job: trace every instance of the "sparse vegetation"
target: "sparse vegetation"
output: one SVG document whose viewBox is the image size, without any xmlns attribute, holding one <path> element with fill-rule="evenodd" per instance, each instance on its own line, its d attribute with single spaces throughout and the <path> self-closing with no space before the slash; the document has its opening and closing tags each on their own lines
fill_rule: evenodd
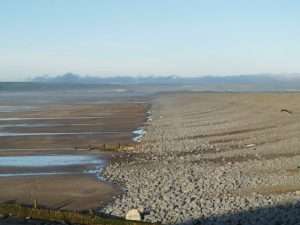
<svg viewBox="0 0 300 225">
<path fill-rule="evenodd" d="M 148 223 L 133 221 L 128 221 L 120 219 L 109 218 L 105 218 L 95 215 L 86 214 L 69 211 L 60 211 L 56 210 L 46 209 L 31 208 L 15 204 L 0 204 L 0 213 L 4 215 L 10 215 L 19 218 L 29 218 L 50 221 L 62 222 L 67 223 L 85 225 L 143 225 L 143 224 L 147 225 Z"/>
</svg>

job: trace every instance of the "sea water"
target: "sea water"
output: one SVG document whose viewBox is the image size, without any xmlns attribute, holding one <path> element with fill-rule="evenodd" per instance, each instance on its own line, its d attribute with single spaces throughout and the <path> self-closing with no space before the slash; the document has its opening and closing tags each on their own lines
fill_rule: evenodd
<svg viewBox="0 0 300 225">
<path fill-rule="evenodd" d="M 82 169 L 78 172 L 78 171 L 74 172 L 76 174 L 80 173 L 85 174 L 95 174 L 98 178 L 101 171 L 104 167 L 106 162 L 105 159 L 98 156 L 90 155 L 44 155 L 22 156 L 0 156 L 0 170 L 1 172 L 1 167 L 4 168 L 10 167 L 9 168 L 15 167 L 16 169 L 14 173 L 0 173 L 0 177 L 20 176 L 47 175 L 74 174 L 73 171 L 63 169 L 69 166 L 77 166 Z M 28 172 L 27 168 L 32 168 L 32 171 Z M 48 171 L 42 171 L 46 169 Z M 85 169 L 88 167 L 90 169 Z"/>
</svg>

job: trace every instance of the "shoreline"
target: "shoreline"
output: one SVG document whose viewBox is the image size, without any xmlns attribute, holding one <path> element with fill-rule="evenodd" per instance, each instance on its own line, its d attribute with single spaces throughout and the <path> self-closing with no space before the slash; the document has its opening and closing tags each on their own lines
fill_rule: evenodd
<svg viewBox="0 0 300 225">
<path fill-rule="evenodd" d="M 210 225 L 229 224 L 246 224 L 265 225 L 267 220 L 270 224 L 284 223 L 289 225 L 296 221 L 300 221 L 300 216 L 298 212 L 299 204 L 300 179 L 298 179 L 300 154 L 298 150 L 300 143 L 298 138 L 300 130 L 298 125 L 300 108 L 296 103 L 300 101 L 300 94 L 280 93 L 271 94 L 255 93 L 223 94 L 195 93 L 170 93 L 161 95 L 151 103 L 151 116 L 145 120 L 143 128 L 146 132 L 141 142 L 137 143 L 134 148 L 130 146 L 111 158 L 108 164 L 101 173 L 107 183 L 120 186 L 121 192 L 111 201 L 98 205 L 97 212 L 112 217 L 124 218 L 126 213 L 131 209 L 137 209 L 143 212 L 143 222 L 160 222 L 164 224 L 183 224 L 188 225 L 197 224 Z M 294 115 L 283 114 L 280 110 L 283 106 L 292 110 Z"/>
<path fill-rule="evenodd" d="M 18 157 L 24 158 L 33 156 L 46 157 L 70 155 L 74 156 L 81 155 L 92 156 L 96 158 L 100 156 L 105 161 L 103 167 L 105 167 L 109 161 L 118 158 L 121 160 L 127 154 L 120 151 L 126 149 L 132 149 L 136 143 L 132 140 L 141 135 L 133 133 L 143 125 L 146 118 L 146 111 L 149 106 L 145 103 L 141 104 L 125 102 L 118 105 L 114 103 L 101 105 L 96 104 L 48 106 L 38 111 L 10 112 L 9 117 L 14 118 L 19 117 L 36 118 L 30 122 L 34 125 L 11 127 L 11 122 L 6 118 L 7 112 L 2 113 L 1 117 L 6 119 L 0 123 L 9 123 L 9 126 L 4 126 L 0 128 L 9 131 L 27 133 L 26 140 L 19 137 L 1 137 L 2 147 L 1 145 L 0 156 L 13 158 Z M 0 201 L 4 202 L 8 201 L 31 205 L 34 199 L 28 195 L 34 195 L 35 193 L 39 206 L 54 208 L 61 204 L 63 209 L 80 210 L 96 209 L 109 201 L 115 196 L 121 194 L 121 187 L 117 185 L 104 180 L 101 176 L 103 168 L 99 171 L 97 167 L 93 168 L 87 164 L 87 165 L 39 167 L 26 167 L 4 166 L 0 166 L 0 173 L 6 175 L 21 173 L 20 176 L 5 176 L 0 177 Z M 37 132 L 45 132 L 48 128 L 60 133 L 70 132 L 73 129 L 77 130 L 86 129 L 105 131 L 110 136 L 114 129 L 118 129 L 127 135 L 110 137 L 103 135 L 100 137 L 93 136 L 85 140 L 81 138 L 62 139 L 57 135 L 52 137 L 46 136 L 42 142 L 28 135 Z M 34 120 L 42 121 L 53 116 L 56 118 L 51 123 L 56 124 L 58 121 L 67 125 L 58 127 L 46 126 L 39 124 L 35 126 Z M 77 120 L 75 125 L 73 122 L 74 118 L 81 118 L 84 114 L 84 121 Z M 106 115 L 106 119 L 100 118 L 97 114 Z M 95 170 L 92 175 L 91 170 Z M 71 116 L 71 120 L 67 118 Z M 85 126 L 81 126 L 83 122 Z M 88 121 L 89 125 L 85 125 Z"/>
</svg>

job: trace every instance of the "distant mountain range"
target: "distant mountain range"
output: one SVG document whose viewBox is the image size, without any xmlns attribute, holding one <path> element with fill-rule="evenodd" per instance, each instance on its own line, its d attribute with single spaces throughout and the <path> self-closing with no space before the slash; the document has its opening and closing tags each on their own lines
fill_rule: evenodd
<svg viewBox="0 0 300 225">
<path fill-rule="evenodd" d="M 66 73 L 66 74 L 55 76 L 47 76 L 49 75 L 35 77 L 35 78 L 31 80 L 35 82 L 68 83 L 74 83 L 97 84 L 115 84 L 119 85 L 136 84 L 178 84 L 182 82 L 183 78 L 180 78 L 176 76 L 142 76 L 138 77 L 132 76 L 117 76 L 107 77 L 87 76 L 83 76 L 71 73 Z M 186 81 L 187 81 L 187 79 L 183 79 Z"/>
<path fill-rule="evenodd" d="M 265 74 L 245 75 L 223 76 L 213 76 L 191 77 L 182 77 L 173 75 L 171 76 L 119 76 L 108 77 L 82 76 L 71 73 L 66 73 L 66 74 L 55 76 L 38 76 L 31 80 L 34 82 L 44 83 L 77 84 L 103 84 L 126 85 L 164 85 L 177 86 L 187 90 L 191 89 L 213 91 L 276 91 L 280 90 L 285 91 L 289 91 L 300 90 L 300 74 L 279 75 Z"/>
</svg>

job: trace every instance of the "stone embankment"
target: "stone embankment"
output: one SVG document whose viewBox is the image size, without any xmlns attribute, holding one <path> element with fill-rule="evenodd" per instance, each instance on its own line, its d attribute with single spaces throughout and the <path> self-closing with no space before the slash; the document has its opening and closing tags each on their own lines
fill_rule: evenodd
<svg viewBox="0 0 300 225">
<path fill-rule="evenodd" d="M 297 137 L 300 133 L 299 114 L 295 113 L 291 115 L 280 113 L 280 106 L 291 107 L 294 113 L 300 110 L 296 103 L 300 101 L 300 95 L 276 94 L 174 94 L 164 95 L 153 102 L 152 113 L 152 120 L 146 130 L 147 132 L 135 155 L 127 160 L 111 163 L 102 174 L 108 180 L 123 185 L 124 193 L 104 208 L 103 212 L 116 216 L 124 217 L 129 209 L 138 209 L 143 212 L 143 220 L 168 224 L 293 224 L 300 223 L 299 200 L 300 180 L 299 176 L 300 156 L 300 141 Z"/>
</svg>

